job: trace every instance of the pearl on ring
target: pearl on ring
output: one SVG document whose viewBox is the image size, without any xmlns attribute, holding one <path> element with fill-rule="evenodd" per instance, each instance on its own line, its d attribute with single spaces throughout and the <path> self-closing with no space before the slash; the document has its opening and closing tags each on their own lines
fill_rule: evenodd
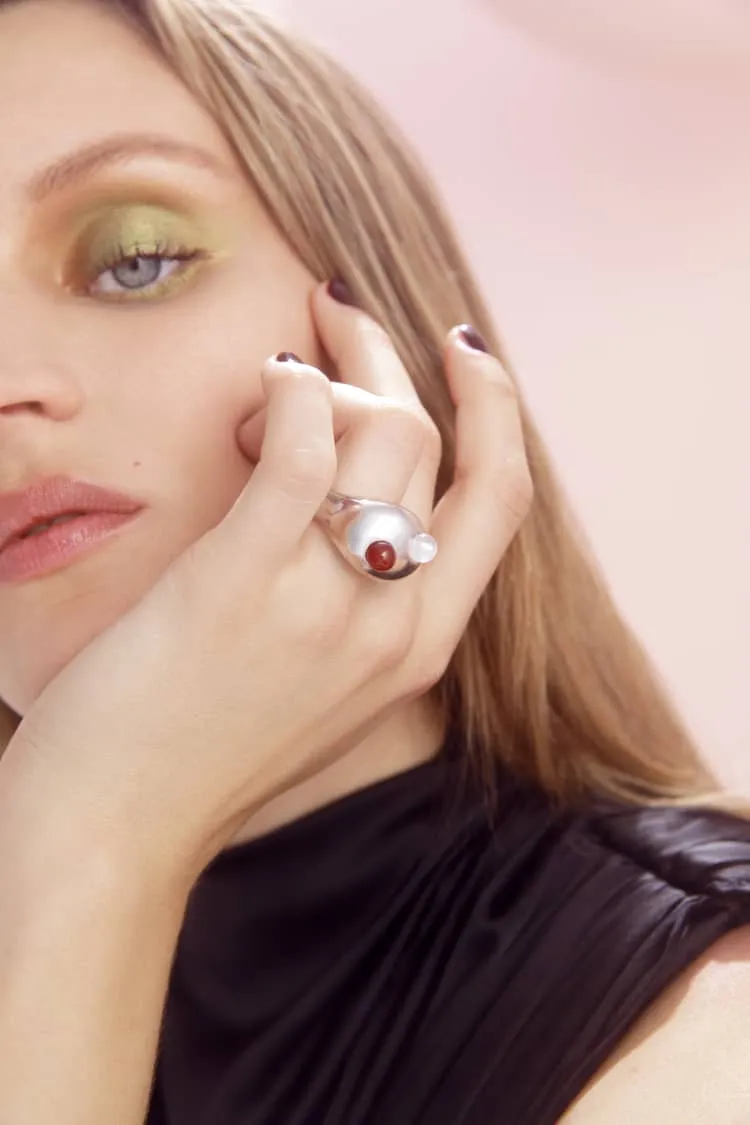
<svg viewBox="0 0 750 1125">
<path fill-rule="evenodd" d="M 425 532 L 421 532 L 414 535 L 411 539 L 408 546 L 408 555 L 411 560 L 418 564 L 423 564 L 431 561 L 436 557 L 437 551 L 437 542 L 432 536 Z"/>
</svg>

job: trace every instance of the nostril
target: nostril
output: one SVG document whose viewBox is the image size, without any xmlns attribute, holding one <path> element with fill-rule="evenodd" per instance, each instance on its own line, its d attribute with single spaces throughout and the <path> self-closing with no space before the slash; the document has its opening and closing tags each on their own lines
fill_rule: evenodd
<svg viewBox="0 0 750 1125">
<path fill-rule="evenodd" d="M 43 404 L 37 401 L 13 403 L 0 406 L 0 414 L 14 414 L 20 412 L 28 412 L 36 414 L 41 414 L 44 410 Z"/>
</svg>

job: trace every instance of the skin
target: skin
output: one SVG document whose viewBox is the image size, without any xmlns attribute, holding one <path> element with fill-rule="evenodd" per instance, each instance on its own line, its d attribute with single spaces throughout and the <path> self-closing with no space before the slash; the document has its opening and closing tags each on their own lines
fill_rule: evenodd
<svg viewBox="0 0 750 1125">
<path fill-rule="evenodd" d="M 169 968 L 191 879 L 187 839 L 210 835 L 210 847 L 257 830 L 433 753 L 437 726 L 418 697 L 380 714 L 368 693 L 370 679 L 379 681 L 381 707 L 434 678 L 438 668 L 415 665 L 412 636 L 394 641 L 387 614 L 432 588 L 431 637 L 412 606 L 410 628 L 422 627 L 422 653 L 449 655 L 442 618 L 466 616 L 515 530 L 510 520 L 496 543 L 479 539 L 488 501 L 507 514 L 530 503 L 512 389 L 495 360 L 465 353 L 455 332 L 446 343 L 446 373 L 458 408 L 460 497 L 435 514 L 447 548 L 416 583 L 375 590 L 334 558 L 322 533 L 306 534 L 317 491 L 335 479 L 344 490 L 369 492 L 374 452 L 386 441 L 391 455 L 374 468 L 393 473 L 387 487 L 427 518 L 438 450 L 388 344 L 362 313 L 333 306 L 263 217 L 212 123 L 172 77 L 114 22 L 80 0 L 42 0 L 0 10 L 0 100 L 7 125 L 0 133 L 0 489 L 16 488 L 41 475 L 64 472 L 130 492 L 147 508 L 123 538 L 43 582 L 0 586 L 0 696 L 27 718 L 32 735 L 13 738 L 0 768 L 0 1116 L 19 1125 L 142 1125 Z M 719 943 L 654 1006 L 565 1119 L 578 1125 L 747 1121 L 748 935 L 742 930 Z M 96 214 L 96 243 L 107 252 L 101 192 L 105 179 L 29 206 L 21 185 L 43 164 L 108 133 L 144 128 L 200 144 L 231 169 L 227 178 L 149 158 L 105 176 L 134 205 L 127 224 L 146 238 L 154 223 L 205 242 L 209 261 L 171 295 L 129 306 L 69 290 L 69 263 L 91 263 L 78 244 Z M 248 679 L 232 678 L 254 629 L 262 640 L 255 676 L 269 663 L 270 714 L 284 729 L 253 726 L 262 697 L 245 701 Z M 376 724 L 319 770 L 303 759 L 334 739 L 329 717 L 350 706 L 352 729 L 378 715 Z M 325 653 L 342 675 L 358 660 L 364 686 L 346 692 L 314 664 L 325 616 L 309 591 L 316 590 L 332 620 Z M 230 703 L 237 729 L 253 729 L 254 773 L 243 790 L 248 745 L 219 737 L 207 763 L 204 749 Z M 300 712 L 328 703 L 308 724 L 309 747 L 281 702 L 293 687 L 292 674 L 315 689 L 294 699 Z M 308 366 L 283 371 L 266 357 L 287 348 L 319 364 L 330 354 L 340 386 Z M 380 631 L 381 658 L 370 675 L 362 629 L 348 628 L 349 609 Z M 152 680 L 164 666 L 177 669 L 187 695 Z M 459 557 L 460 531 L 473 532 L 478 550 Z M 309 778 L 288 784 L 292 749 Z M 173 219 L 151 211 L 156 183 Z M 243 828 L 233 822 L 245 805 L 253 811 Z M 285 652 L 277 641 L 282 628 L 295 640 Z M 248 419 L 266 405 L 265 428 Z M 184 643 L 195 627 L 206 646 Z M 147 847 L 134 853 L 132 825 Z M 69 66 L 85 45 L 85 66 Z"/>
<path fill-rule="evenodd" d="M 86 3 L 45 0 L 28 0 L 3 11 L 0 44 L 0 102 L 14 128 L 0 130 L 0 312 L 4 326 L 0 346 L 0 490 L 16 489 L 40 476 L 62 472 L 124 491 L 148 505 L 131 533 L 65 570 L 35 582 L 0 585 L 0 697 L 22 716 L 57 672 L 98 634 L 137 602 L 176 557 L 227 513 L 251 475 L 252 464 L 238 441 L 238 428 L 265 402 L 260 370 L 268 355 L 287 349 L 316 365 L 325 362 L 310 300 L 316 284 L 262 212 L 214 122 L 171 74 L 117 23 Z M 413 764 L 434 752 L 442 733 L 423 702 L 403 707 L 334 766 L 265 808 L 242 835 L 250 835 L 359 785 Z M 40 167 L 86 144 L 115 133 L 152 132 L 200 146 L 214 156 L 224 175 L 159 157 L 140 157 L 38 203 L 24 200 L 23 185 Z M 184 245 L 208 256 L 186 272 L 170 259 L 145 278 L 137 300 L 125 289 L 126 270 L 96 269 L 120 243 L 123 248 Z M 87 45 L 86 67 L 68 65 L 84 41 Z M 172 278 L 158 293 L 155 277 Z"/>
<path fill-rule="evenodd" d="M 286 815 L 433 754 L 438 739 L 420 700 L 441 674 L 480 595 L 530 506 L 532 490 L 514 387 L 497 360 L 464 344 L 459 326 L 445 339 L 445 373 L 457 411 L 456 480 L 432 513 L 440 443 L 386 334 L 362 312 L 336 302 L 301 269 L 258 210 L 241 177 L 199 183 L 185 168 L 138 167 L 153 204 L 156 176 L 198 196 L 197 210 L 219 259 L 167 300 L 127 307 L 68 285 L 71 227 L 76 231 L 73 282 L 93 251 L 79 246 L 93 198 L 71 192 L 69 206 L 28 207 L 18 189 L 44 163 L 116 129 L 156 128 L 227 157 L 215 127 L 128 30 L 86 4 L 29 0 L 0 11 L 0 102 L 14 123 L 2 136 L 4 218 L 0 240 L 1 307 L 8 334 L 0 363 L 3 485 L 14 488 L 43 473 L 70 472 L 137 494 L 147 507 L 116 543 L 51 578 L 2 590 L 2 694 L 24 717 L 0 763 L 0 1118 L 22 1125 L 143 1125 L 169 971 L 190 887 L 212 856 L 241 832 L 269 824 L 269 801 Z M 313 517 L 332 487 L 403 503 L 429 522 L 441 546 L 437 560 L 402 583 L 369 582 L 343 562 Z M 313 366 L 266 360 L 279 349 L 334 362 L 338 383 Z M 254 412 L 266 408 L 260 450 Z M 154 222 L 141 208 L 133 223 Z"/>
</svg>

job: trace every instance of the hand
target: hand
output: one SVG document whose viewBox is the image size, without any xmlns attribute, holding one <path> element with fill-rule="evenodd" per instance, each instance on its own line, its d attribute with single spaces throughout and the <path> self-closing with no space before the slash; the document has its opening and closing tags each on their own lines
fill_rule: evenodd
<svg viewBox="0 0 750 1125">
<path fill-rule="evenodd" d="M 39 818 L 84 825 L 92 844 L 107 847 L 116 840 L 136 853 L 187 866 L 195 877 L 259 805 L 344 752 L 394 705 L 425 693 L 442 675 L 475 606 L 530 506 L 532 491 L 514 385 L 495 358 L 467 347 L 458 328 L 446 340 L 444 364 L 457 415 L 456 479 L 432 513 L 440 450 L 440 439 L 386 333 L 360 310 L 336 304 L 322 286 L 313 296 L 314 314 L 323 345 L 336 364 L 342 383 L 333 383 L 312 366 L 268 360 L 262 373 L 267 399 L 262 416 L 250 419 L 238 434 L 244 452 L 258 464 L 230 513 L 174 562 L 141 602 L 82 650 L 45 688 L 22 722 L 0 763 L 0 787 Z M 357 573 L 341 557 L 313 517 L 330 489 L 401 503 L 417 513 L 440 544 L 437 559 L 402 581 L 378 582 Z"/>
</svg>

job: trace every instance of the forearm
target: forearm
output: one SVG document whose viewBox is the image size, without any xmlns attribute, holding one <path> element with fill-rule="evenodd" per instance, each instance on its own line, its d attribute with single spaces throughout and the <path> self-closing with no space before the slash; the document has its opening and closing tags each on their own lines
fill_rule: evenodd
<svg viewBox="0 0 750 1125">
<path fill-rule="evenodd" d="M 13 1125 L 143 1125 L 146 1116 L 164 1001 L 187 893 L 129 869 L 127 864 L 89 849 L 73 850 L 79 861 L 41 865 L 37 858 L 38 848 L 14 848 L 12 856 L 4 849 L 0 864 L 0 1121 Z"/>
</svg>

